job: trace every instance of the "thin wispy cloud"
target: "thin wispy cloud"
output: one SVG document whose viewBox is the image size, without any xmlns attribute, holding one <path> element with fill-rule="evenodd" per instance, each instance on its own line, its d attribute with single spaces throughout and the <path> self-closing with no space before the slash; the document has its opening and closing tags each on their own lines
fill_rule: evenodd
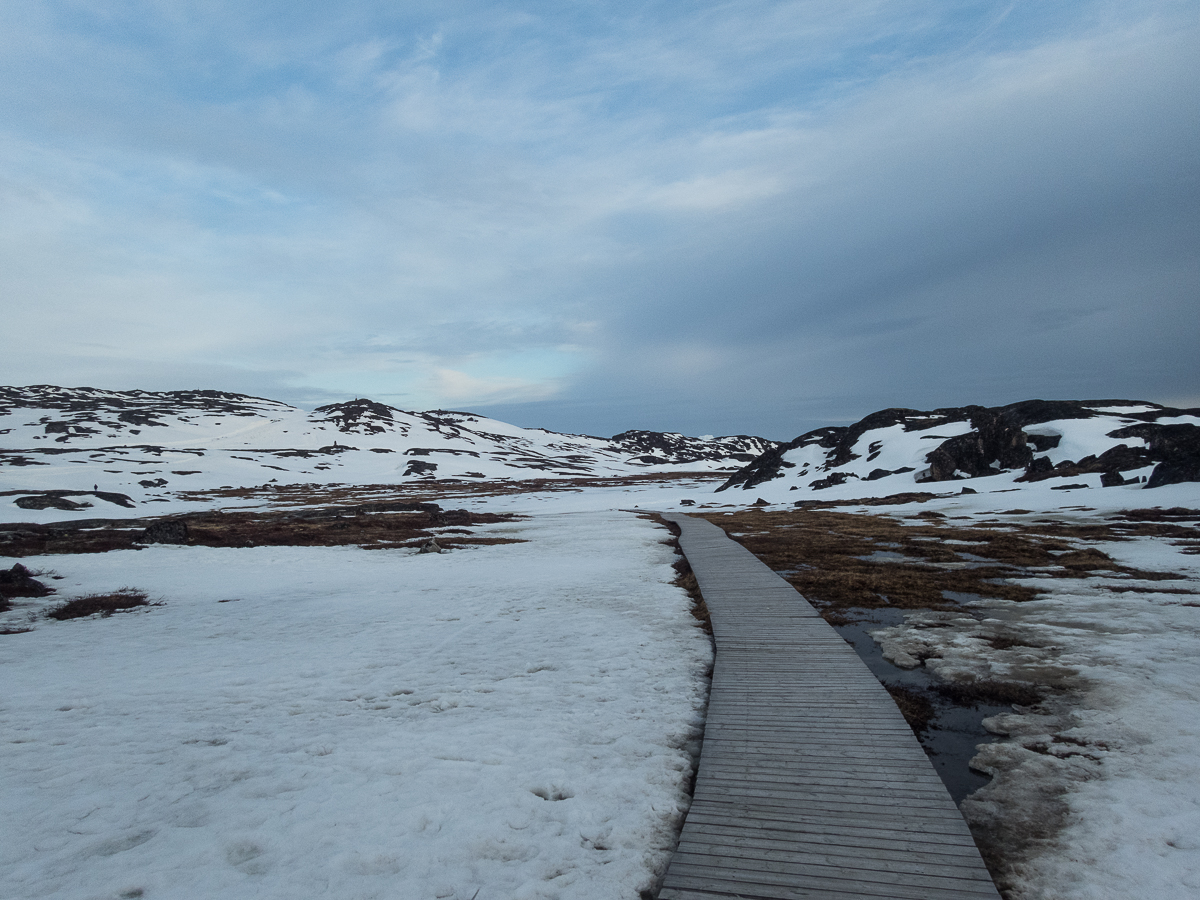
<svg viewBox="0 0 1200 900">
<path fill-rule="evenodd" d="M 1190 3 L 743 2 L 692 4 L 432 3 L 235 4 L 222 2 L 0 3 L 0 295 L 19 342 L 0 372 L 6 383 L 88 381 L 107 387 L 222 387 L 302 402 L 365 394 L 412 407 L 471 406 L 529 424 L 593 433 L 641 427 L 786 436 L 813 422 L 856 416 L 882 405 L 1005 401 L 1040 395 L 1200 396 L 1194 357 L 1200 295 L 1196 19 Z"/>
</svg>

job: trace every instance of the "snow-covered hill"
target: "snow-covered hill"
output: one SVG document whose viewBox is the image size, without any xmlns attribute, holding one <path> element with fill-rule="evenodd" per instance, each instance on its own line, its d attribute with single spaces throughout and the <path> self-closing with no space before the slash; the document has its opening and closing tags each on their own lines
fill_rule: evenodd
<svg viewBox="0 0 1200 900">
<path fill-rule="evenodd" d="M 330 405 L 308 412 L 271 400 L 215 391 L 113 391 L 40 385 L 27 387 L 0 387 L 0 493 L 36 491 L 88 491 L 82 502 L 127 494 L 137 505 L 177 491 L 279 483 L 383 484 L 416 480 L 490 480 L 611 476 L 679 471 L 733 471 L 777 443 L 745 435 L 705 439 L 633 430 L 609 439 L 522 428 L 470 413 L 447 411 L 409 412 L 364 399 Z M 62 509 L 76 501 L 59 496 Z"/>
<path fill-rule="evenodd" d="M 1148 402 L 1121 400 L 1079 401 L 1032 400 L 994 408 L 972 406 L 924 411 L 892 408 L 873 413 L 852 426 L 820 428 L 771 449 L 733 475 L 719 490 L 737 487 L 754 490 L 772 502 L 807 498 L 876 497 L 911 491 L 946 490 L 945 482 L 971 481 L 971 490 L 1009 490 L 1035 485 L 1054 490 L 1093 487 L 1149 488 L 1187 481 L 1200 481 L 1200 409 L 1173 409 Z"/>
</svg>

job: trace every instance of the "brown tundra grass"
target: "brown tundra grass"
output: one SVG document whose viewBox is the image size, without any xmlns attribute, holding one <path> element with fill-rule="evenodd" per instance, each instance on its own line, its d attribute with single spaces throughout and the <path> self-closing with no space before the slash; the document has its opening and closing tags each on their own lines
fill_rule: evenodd
<svg viewBox="0 0 1200 900">
<path fill-rule="evenodd" d="M 47 617 L 59 620 L 81 618 L 99 614 L 104 617 L 111 616 L 114 612 L 152 605 L 144 591 L 126 587 L 109 593 L 92 594 L 71 600 L 46 612 Z"/>
</svg>

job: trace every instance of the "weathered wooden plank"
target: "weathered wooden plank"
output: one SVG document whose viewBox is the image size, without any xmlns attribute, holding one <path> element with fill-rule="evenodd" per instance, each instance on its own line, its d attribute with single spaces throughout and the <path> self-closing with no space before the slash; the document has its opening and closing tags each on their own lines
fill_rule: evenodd
<svg viewBox="0 0 1200 900">
<path fill-rule="evenodd" d="M 848 802 L 885 802 L 890 805 L 898 801 L 926 801 L 944 809 L 946 794 L 944 786 L 928 784 L 899 784 L 876 780 L 860 782 L 849 778 L 839 783 L 819 782 L 785 775 L 763 776 L 755 774 L 738 776 L 722 773 L 715 775 L 710 771 L 698 776 L 695 794 L 714 799 L 740 794 L 747 798 L 766 796 L 799 801 L 805 799 L 819 800 L 844 798 Z"/>
<path fill-rule="evenodd" d="M 665 900 L 712 898 L 861 898 L 907 900 L 997 900 L 998 896 L 962 819 L 894 703 L 851 648 L 788 583 L 708 522 L 670 515 L 683 529 L 681 542 L 712 615 L 717 651 L 704 741 L 693 803 L 659 897 Z"/>
<path fill-rule="evenodd" d="M 735 759 L 706 759 L 701 769 L 702 774 L 738 779 L 743 778 L 772 778 L 787 777 L 803 783 L 835 785 L 872 783 L 926 785 L 942 788 L 942 783 L 934 773 L 915 768 L 884 770 L 878 767 L 831 766 L 798 768 L 791 762 L 764 763 Z"/>
<path fill-rule="evenodd" d="M 805 874 L 872 882 L 894 883 L 909 880 L 917 884 L 935 883 L 951 886 L 992 882 L 983 869 L 972 877 L 960 878 L 945 873 L 958 871 L 960 858 L 940 857 L 934 860 L 922 859 L 922 854 L 909 852 L 885 853 L 879 850 L 835 853 L 823 848 L 812 850 L 797 847 L 771 848 L 742 844 L 708 844 L 692 843 L 682 858 L 685 864 L 695 860 L 699 865 L 718 858 L 725 860 L 721 867 L 734 868 L 747 868 L 780 873 L 801 871 Z"/>
<path fill-rule="evenodd" d="M 722 821 L 706 822 L 698 819 L 691 828 L 690 839 L 696 843 L 752 841 L 763 846 L 798 847 L 829 847 L 844 850 L 857 850 L 861 848 L 904 853 L 917 853 L 932 857 L 973 858 L 976 849 L 973 843 L 947 841 L 944 835 L 926 836 L 924 831 L 900 835 L 889 829 L 870 829 L 833 825 L 823 822 L 818 824 L 788 823 L 764 823 L 753 826 L 732 825 Z"/>
<path fill-rule="evenodd" d="M 959 848 L 960 854 L 937 852 L 937 845 L 901 845 L 888 849 L 867 846 L 839 845 L 816 842 L 799 842 L 783 839 L 770 842 L 746 838 L 739 841 L 723 841 L 715 838 L 710 844 L 699 841 L 689 844 L 689 848 L 708 857 L 727 857 L 734 868 L 755 869 L 757 860 L 791 861 L 808 869 L 811 874 L 821 874 L 823 866 L 827 875 L 829 867 L 837 870 L 836 875 L 858 878 L 858 868 L 878 873 L 895 870 L 911 875 L 927 875 L 960 870 L 968 848 Z M 981 869 L 974 882 L 986 884 L 989 880 L 986 871 Z M 686 865 L 690 858 L 681 858 L 681 863 Z"/>
<path fill-rule="evenodd" d="M 858 752 L 859 748 L 837 746 L 799 748 L 794 745 L 766 746 L 759 744 L 752 745 L 736 742 L 724 742 L 704 748 L 712 750 L 711 760 L 733 763 L 744 761 L 748 763 L 823 768 L 846 772 L 874 772 L 895 770 L 927 772 L 927 764 L 923 767 L 921 760 L 908 756 L 889 757 L 879 753 L 873 754 Z M 840 755 L 844 749 L 846 756 Z"/>
<path fill-rule="evenodd" d="M 749 836 L 732 839 L 722 835 L 698 835 L 688 845 L 695 852 L 704 852 L 711 856 L 722 855 L 745 860 L 790 860 L 818 865 L 835 866 L 848 871 L 858 868 L 865 868 L 882 871 L 900 871 L 912 874 L 924 874 L 958 866 L 963 856 L 936 852 L 936 847 L 919 849 L 909 846 L 882 848 L 873 846 L 836 845 L 820 842 L 800 842 L 780 838 L 772 840 Z M 987 878 L 985 872 L 975 881 Z"/>
<path fill-rule="evenodd" d="M 785 797 L 753 796 L 748 797 L 726 796 L 717 793 L 707 792 L 696 798 L 714 810 L 720 808 L 729 816 L 748 816 L 755 817 L 767 815 L 786 816 L 799 812 L 863 822 L 878 822 L 903 817 L 910 823 L 916 822 L 945 821 L 948 828 L 957 828 L 963 817 L 955 818 L 953 810 L 939 809 L 934 806 L 911 804 L 884 804 L 863 802 L 862 798 L 827 798 L 799 800 Z"/>
<path fill-rule="evenodd" d="M 954 897 L 996 895 L 995 888 L 984 869 L 981 878 L 961 878 L 949 873 L 958 873 L 963 867 L 954 865 L 937 866 L 937 871 L 894 871 L 876 867 L 847 868 L 838 864 L 824 864 L 808 860 L 778 859 L 759 859 L 749 860 L 724 854 L 693 853 L 686 849 L 677 853 L 680 874 L 695 874 L 706 870 L 714 877 L 733 880 L 743 879 L 758 883 L 828 885 L 832 887 L 850 884 L 887 895 L 897 891 L 898 896 L 913 895 L 899 890 L 906 888 L 920 896 L 943 891 Z"/>
<path fill-rule="evenodd" d="M 873 822 L 854 812 L 839 814 L 826 811 L 817 812 L 785 808 L 759 810 L 754 818 L 731 815 L 729 804 L 703 803 L 693 806 L 688 815 L 688 821 L 707 825 L 736 823 L 745 828 L 766 828 L 784 831 L 813 828 L 835 833 L 872 835 L 892 834 L 898 839 L 918 841 L 939 840 L 975 846 L 970 834 L 949 820 L 928 820 L 906 819 L 898 824 L 882 818 Z"/>
<path fill-rule="evenodd" d="M 725 891 L 726 895 L 747 900 L 791 900 L 795 898 L 812 898 L 816 900 L 850 900 L 855 897 L 877 900 L 963 900 L 998 896 L 994 887 L 977 883 L 968 886 L 955 884 L 901 884 L 881 882 L 867 882 L 852 876 L 844 877 L 768 872 L 753 868 L 740 868 L 703 865 L 689 860 L 681 863 L 677 871 L 669 871 L 659 900 L 703 895 L 672 892 L 690 889 Z"/>
</svg>

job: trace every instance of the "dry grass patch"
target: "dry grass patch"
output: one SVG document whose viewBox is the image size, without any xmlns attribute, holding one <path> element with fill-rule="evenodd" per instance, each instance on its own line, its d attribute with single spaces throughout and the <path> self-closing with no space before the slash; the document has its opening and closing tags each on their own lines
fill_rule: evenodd
<svg viewBox="0 0 1200 900">
<path fill-rule="evenodd" d="M 950 597 L 961 594 L 1021 602 L 1037 598 L 1040 591 L 1005 580 L 1024 577 L 1086 578 L 1100 573 L 1154 581 L 1185 578 L 1178 573 L 1149 571 L 1123 566 L 1097 548 L 1079 545 L 1097 541 L 1122 541 L 1153 528 L 1155 534 L 1182 542 L 1200 537 L 1197 527 L 1180 522 L 1141 521 L 1130 512 L 1115 520 L 1078 524 L 1049 519 L 1027 524 L 993 521 L 963 525 L 933 511 L 921 511 L 904 522 L 894 516 L 815 509 L 768 511 L 753 509 L 731 514 L 707 516 L 805 595 L 833 625 L 852 621 L 852 610 L 884 608 L 951 610 L 959 605 Z"/>
<path fill-rule="evenodd" d="M 436 534 L 443 549 L 520 542 L 513 538 L 474 535 L 471 530 L 481 525 L 511 522 L 521 517 L 511 514 L 494 514 L 442 509 L 436 503 L 376 502 L 350 506 L 331 506 L 295 510 L 206 512 L 161 519 L 123 520 L 89 520 L 51 525 L 0 526 L 0 551 L 15 557 L 43 554 L 104 552 L 119 549 L 135 549 L 149 542 L 218 547 L 293 546 L 334 546 L 355 545 L 370 549 L 421 546 Z"/>
<path fill-rule="evenodd" d="M 706 472 L 655 473 L 607 477 L 541 477 L 524 479 L 470 480 L 450 478 L 413 481 L 400 484 L 286 484 L 272 483 L 251 487 L 223 488 L 201 491 L 180 491 L 175 495 L 180 499 L 202 502 L 238 500 L 250 500 L 281 508 L 292 508 L 335 503 L 355 504 L 380 500 L 404 499 L 412 502 L 451 501 L 457 497 L 481 498 L 532 493 L 577 492 L 584 489 L 610 488 L 694 482 L 699 490 L 720 484 L 729 474 Z"/>
<path fill-rule="evenodd" d="M 98 614 L 105 618 L 116 612 L 146 606 L 159 604 L 151 604 L 145 591 L 125 587 L 109 593 L 90 594 L 69 601 L 46 612 L 48 618 L 63 620 L 82 618 Z"/>
<path fill-rule="evenodd" d="M 1011 559 L 1034 560 L 1046 564 L 1054 558 L 1046 549 L 1023 546 L 1015 536 L 980 530 L 969 547 L 952 548 L 937 542 L 952 530 L 960 541 L 968 539 L 965 529 L 937 524 L 906 526 L 891 517 L 817 510 L 766 512 L 757 510 L 729 515 L 712 515 L 708 517 L 776 571 L 819 608 L 833 624 L 843 624 L 847 610 L 885 608 L 953 610 L 958 605 L 945 597 L 945 591 L 1019 601 L 1032 600 L 1038 593 L 1027 587 L 996 582 L 1012 573 Z M 960 550 L 979 556 L 999 557 L 996 565 L 978 565 L 962 557 Z M 973 567 L 948 568 L 943 564 L 970 563 Z M 882 551 L 890 558 L 870 558 Z"/>
</svg>

